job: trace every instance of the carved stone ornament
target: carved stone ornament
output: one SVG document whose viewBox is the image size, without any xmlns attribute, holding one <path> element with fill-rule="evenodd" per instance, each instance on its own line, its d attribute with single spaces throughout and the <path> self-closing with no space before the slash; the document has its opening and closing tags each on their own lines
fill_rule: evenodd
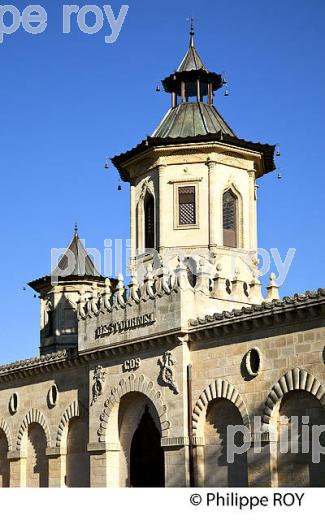
<svg viewBox="0 0 325 520">
<path fill-rule="evenodd" d="M 180 393 L 179 392 L 175 379 L 174 366 L 177 364 L 173 357 L 172 352 L 168 351 L 163 354 L 162 359 L 159 359 L 159 363 L 161 367 L 160 377 L 163 383 L 167 386 L 176 394 Z"/>
<path fill-rule="evenodd" d="M 105 373 L 102 366 L 100 365 L 99 365 L 95 368 L 93 378 L 94 382 L 92 388 L 92 400 L 91 405 L 93 405 L 102 394 L 104 389 L 105 377 Z"/>
</svg>

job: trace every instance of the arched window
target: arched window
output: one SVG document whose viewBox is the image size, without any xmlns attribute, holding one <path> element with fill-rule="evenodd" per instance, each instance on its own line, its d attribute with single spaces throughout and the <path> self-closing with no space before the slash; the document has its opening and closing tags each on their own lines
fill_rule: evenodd
<svg viewBox="0 0 325 520">
<path fill-rule="evenodd" d="M 154 199 L 151 194 L 147 193 L 144 203 L 145 225 L 145 249 L 153 249 L 155 246 L 155 216 Z"/>
<path fill-rule="evenodd" d="M 236 195 L 230 190 L 229 190 L 224 193 L 223 198 L 223 245 L 230 247 L 238 247 L 237 219 L 238 217 L 237 213 L 238 211 L 238 203 Z"/>
<path fill-rule="evenodd" d="M 63 320 L 61 332 L 64 334 L 76 334 L 77 332 L 77 314 L 75 309 L 71 303 L 67 298 L 64 298 L 63 307 Z"/>
<path fill-rule="evenodd" d="M 47 311 L 47 321 L 46 332 L 46 336 L 49 337 L 53 336 L 54 330 L 54 314 L 52 309 L 50 307 Z"/>
</svg>

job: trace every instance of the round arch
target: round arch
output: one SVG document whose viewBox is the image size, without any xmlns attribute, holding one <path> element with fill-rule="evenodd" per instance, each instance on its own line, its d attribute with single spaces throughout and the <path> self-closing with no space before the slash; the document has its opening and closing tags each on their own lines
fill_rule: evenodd
<svg viewBox="0 0 325 520">
<path fill-rule="evenodd" d="M 222 379 L 217 379 L 206 387 L 200 396 L 195 405 L 192 418 L 193 436 L 199 436 L 203 435 L 203 425 L 207 407 L 210 402 L 218 398 L 222 398 L 227 399 L 233 403 L 237 408 L 242 418 L 244 426 L 250 429 L 250 421 L 246 406 L 241 395 L 233 385 L 227 381 Z"/>
<path fill-rule="evenodd" d="M 51 441 L 50 429 L 44 416 L 39 410 L 35 409 L 31 409 L 26 415 L 20 426 L 18 430 L 17 443 L 17 448 L 18 452 L 21 448 L 21 445 L 24 434 L 30 424 L 34 423 L 38 423 L 43 429 L 45 434 L 47 447 L 50 447 Z"/>
<path fill-rule="evenodd" d="M 12 451 L 13 447 L 12 442 L 12 437 L 11 432 L 8 425 L 4 419 L 2 417 L 0 420 L 0 431 L 1 429 L 4 433 L 6 437 L 8 446 L 8 451 Z"/>
<path fill-rule="evenodd" d="M 109 420 L 118 407 L 121 399 L 125 394 L 132 392 L 138 392 L 147 396 L 153 403 L 157 411 L 159 417 L 162 437 L 168 437 L 170 432 L 170 423 L 167 414 L 168 409 L 161 399 L 161 392 L 155 388 L 154 382 L 146 379 L 144 375 L 136 376 L 135 374 L 131 374 L 128 378 L 121 380 L 118 385 L 112 389 L 109 397 L 105 402 L 103 411 L 100 416 L 100 425 L 98 431 L 97 431 L 99 442 L 105 442 L 108 434 L 109 424 Z"/>
<path fill-rule="evenodd" d="M 85 417 L 85 413 L 78 401 L 73 401 L 75 402 L 71 403 L 62 416 L 59 424 L 56 436 L 56 447 L 61 447 L 64 432 L 68 425 L 70 420 L 76 417 Z"/>
<path fill-rule="evenodd" d="M 325 406 L 325 388 L 315 377 L 304 369 L 294 368 L 289 371 L 281 377 L 273 387 L 266 400 L 262 418 L 262 422 L 269 425 L 273 411 L 277 403 L 281 400 L 284 395 L 293 390 L 304 390 L 311 393 L 313 395 L 319 400 L 322 406 Z"/>
</svg>

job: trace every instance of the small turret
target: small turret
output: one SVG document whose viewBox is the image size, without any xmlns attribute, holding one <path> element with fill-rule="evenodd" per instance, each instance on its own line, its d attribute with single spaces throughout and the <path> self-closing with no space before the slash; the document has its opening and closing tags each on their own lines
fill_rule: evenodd
<svg viewBox="0 0 325 520">
<path fill-rule="evenodd" d="M 30 287 L 40 294 L 40 351 L 41 355 L 64 349 L 76 348 L 78 344 L 77 302 L 81 293 L 92 292 L 94 285 L 101 289 L 105 287 L 105 278 L 101 276 L 87 252 L 83 243 L 78 236 L 78 229 L 75 225 L 74 235 L 72 240 L 51 274 L 29 283 Z"/>
</svg>

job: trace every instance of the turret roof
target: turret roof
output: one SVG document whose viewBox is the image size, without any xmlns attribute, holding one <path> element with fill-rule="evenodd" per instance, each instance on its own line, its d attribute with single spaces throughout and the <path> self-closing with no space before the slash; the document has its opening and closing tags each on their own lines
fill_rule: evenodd
<svg viewBox="0 0 325 520">
<path fill-rule="evenodd" d="M 83 242 L 78 235 L 78 230 L 76 225 L 73 238 L 50 275 L 45 276 L 33 281 L 29 282 L 29 286 L 37 292 L 41 292 L 44 288 L 48 288 L 53 284 L 53 280 L 75 282 L 85 281 L 94 282 L 104 282 L 105 278 L 99 273 L 88 253 Z"/>
<path fill-rule="evenodd" d="M 201 102 L 195 102 L 191 103 L 183 103 L 169 110 L 151 137 L 164 138 L 174 138 L 194 136 L 201 136 L 211 134 L 215 134 L 219 132 L 235 137 L 235 134 L 219 113 L 214 106 Z"/>
</svg>

